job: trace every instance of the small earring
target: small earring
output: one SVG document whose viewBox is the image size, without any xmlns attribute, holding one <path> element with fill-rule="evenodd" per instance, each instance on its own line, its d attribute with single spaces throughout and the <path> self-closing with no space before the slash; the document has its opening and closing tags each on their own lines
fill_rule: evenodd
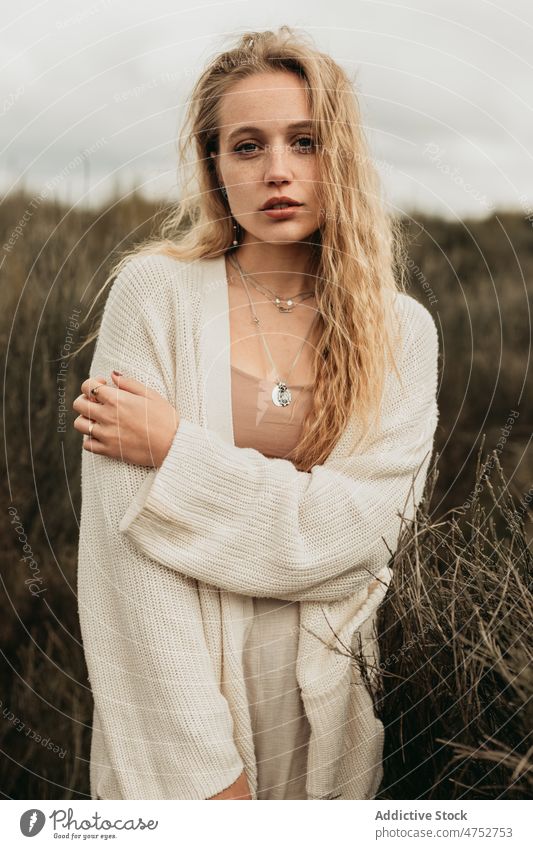
<svg viewBox="0 0 533 849">
<path fill-rule="evenodd" d="M 239 243 L 237 236 L 237 224 L 235 221 L 233 224 L 234 237 L 233 238 L 233 246 L 237 246 Z"/>
<path fill-rule="evenodd" d="M 222 193 L 225 198 L 227 198 L 227 191 L 225 187 L 223 186 L 220 187 Z"/>
</svg>

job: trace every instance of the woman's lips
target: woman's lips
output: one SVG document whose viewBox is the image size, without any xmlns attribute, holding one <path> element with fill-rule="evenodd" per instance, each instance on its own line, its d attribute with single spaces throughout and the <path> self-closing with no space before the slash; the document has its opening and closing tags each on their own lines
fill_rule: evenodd
<svg viewBox="0 0 533 849">
<path fill-rule="evenodd" d="M 291 217 L 298 210 L 302 208 L 302 205 L 292 205 L 282 209 L 277 209 L 271 208 L 262 210 L 265 214 L 274 219 L 283 219 Z"/>
</svg>

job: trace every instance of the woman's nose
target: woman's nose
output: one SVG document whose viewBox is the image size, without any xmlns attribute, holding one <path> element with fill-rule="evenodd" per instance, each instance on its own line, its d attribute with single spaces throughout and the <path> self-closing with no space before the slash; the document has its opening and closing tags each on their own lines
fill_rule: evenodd
<svg viewBox="0 0 533 849">
<path fill-rule="evenodd" d="M 292 180 L 292 171 L 290 161 L 290 148 L 285 144 L 268 145 L 266 159 L 265 174 L 264 178 L 266 182 L 275 182 Z"/>
</svg>

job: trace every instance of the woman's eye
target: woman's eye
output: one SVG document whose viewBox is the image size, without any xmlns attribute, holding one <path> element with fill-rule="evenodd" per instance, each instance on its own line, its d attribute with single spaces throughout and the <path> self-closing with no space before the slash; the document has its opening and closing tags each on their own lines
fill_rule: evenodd
<svg viewBox="0 0 533 849">
<path fill-rule="evenodd" d="M 297 143 L 301 142 L 303 142 L 301 141 L 309 143 L 300 148 L 300 150 L 307 152 L 306 153 L 313 150 L 314 142 L 312 138 L 310 137 L 299 137 L 301 138 L 297 139 Z"/>
<path fill-rule="evenodd" d="M 247 143 L 243 143 L 235 148 L 235 152 L 240 153 L 252 153 L 255 151 L 245 150 L 245 148 L 253 147 L 257 147 L 256 143 L 248 142 Z"/>
<path fill-rule="evenodd" d="M 305 136 L 297 138 L 294 143 L 299 149 L 300 152 L 308 153 L 314 151 L 314 142 L 313 138 Z M 258 144 L 251 142 L 240 143 L 235 149 L 235 152 L 244 155 L 255 153 L 255 149 L 258 148 Z"/>
</svg>

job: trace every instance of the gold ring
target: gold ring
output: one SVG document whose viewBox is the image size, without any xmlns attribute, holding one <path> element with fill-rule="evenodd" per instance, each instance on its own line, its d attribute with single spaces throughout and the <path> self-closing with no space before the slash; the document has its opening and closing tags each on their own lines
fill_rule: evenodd
<svg viewBox="0 0 533 849">
<path fill-rule="evenodd" d="M 100 388 L 100 386 L 95 386 L 97 387 L 94 387 L 90 390 L 94 397 L 95 396 L 97 395 Z"/>
</svg>

